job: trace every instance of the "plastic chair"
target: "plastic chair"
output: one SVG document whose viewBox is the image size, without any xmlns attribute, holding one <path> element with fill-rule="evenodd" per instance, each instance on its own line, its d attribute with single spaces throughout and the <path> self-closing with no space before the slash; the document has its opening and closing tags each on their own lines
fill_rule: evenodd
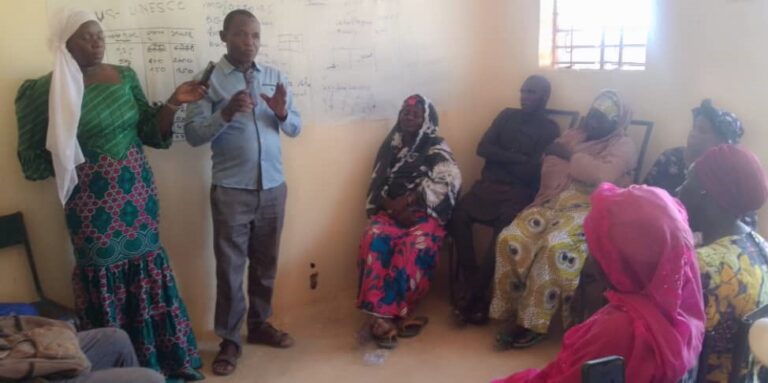
<svg viewBox="0 0 768 383">
<path fill-rule="evenodd" d="M 43 291 L 37 271 L 32 251 L 24 222 L 22 212 L 18 212 L 8 215 L 0 216 L 0 249 L 21 245 L 24 247 L 28 265 L 33 278 L 34 284 L 38 297 L 38 301 L 30 303 L 36 309 L 40 316 L 67 321 L 71 323 L 77 327 L 78 323 L 77 318 L 73 310 L 47 297 Z"/>
</svg>

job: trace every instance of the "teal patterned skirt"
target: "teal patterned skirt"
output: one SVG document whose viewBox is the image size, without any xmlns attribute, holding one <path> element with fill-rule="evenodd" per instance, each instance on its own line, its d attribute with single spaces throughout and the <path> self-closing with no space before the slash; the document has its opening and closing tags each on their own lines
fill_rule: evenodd
<svg viewBox="0 0 768 383">
<path fill-rule="evenodd" d="M 181 299 L 166 253 L 159 240 L 158 225 L 158 200 L 152 172 L 139 143 L 131 147 L 124 159 L 114 159 L 102 154 L 84 151 L 86 162 L 77 167 L 78 184 L 65 207 L 67 223 L 75 251 L 76 265 L 73 275 L 76 309 L 85 328 L 120 327 L 129 334 L 142 366 L 159 371 L 171 380 L 199 380 L 205 378 L 198 370 L 202 365 L 186 307 Z"/>
</svg>

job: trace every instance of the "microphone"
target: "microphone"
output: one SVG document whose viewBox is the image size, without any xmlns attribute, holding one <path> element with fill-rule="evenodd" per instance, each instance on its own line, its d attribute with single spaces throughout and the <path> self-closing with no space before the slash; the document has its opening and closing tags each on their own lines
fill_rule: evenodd
<svg viewBox="0 0 768 383">
<path fill-rule="evenodd" d="M 254 72 L 252 68 L 249 68 L 247 71 L 243 72 L 244 79 L 246 84 L 246 89 L 252 100 L 252 103 L 256 104 L 256 98 L 255 98 L 253 93 L 254 89 L 253 90 L 254 78 Z"/>
</svg>

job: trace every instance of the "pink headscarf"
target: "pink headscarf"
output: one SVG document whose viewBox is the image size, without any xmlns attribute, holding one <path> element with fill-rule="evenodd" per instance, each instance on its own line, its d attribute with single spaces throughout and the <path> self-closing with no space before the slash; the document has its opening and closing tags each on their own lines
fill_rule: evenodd
<svg viewBox="0 0 768 383">
<path fill-rule="evenodd" d="M 768 198 L 768 184 L 765 173 L 757 157 L 752 153 L 736 145 L 724 144 L 709 149 L 696 161 L 693 170 L 702 187 L 710 194 L 717 204 L 735 216 L 739 217 L 761 208 Z"/>
<path fill-rule="evenodd" d="M 625 189 L 604 183 L 591 195 L 592 210 L 585 220 L 584 229 L 590 252 L 601 267 L 612 287 L 606 294 L 609 304 L 600 310 L 584 323 L 569 330 L 564 337 L 562 349 L 556 360 L 540 371 L 528 370 L 509 377 L 503 382 L 581 382 L 581 366 L 589 360 L 615 355 L 624 357 L 626 376 L 634 383 L 665 383 L 676 382 L 696 364 L 703 340 L 705 315 L 698 265 L 695 255 L 692 234 L 688 226 L 686 212 L 679 202 L 661 189 L 644 186 L 635 186 Z"/>
</svg>

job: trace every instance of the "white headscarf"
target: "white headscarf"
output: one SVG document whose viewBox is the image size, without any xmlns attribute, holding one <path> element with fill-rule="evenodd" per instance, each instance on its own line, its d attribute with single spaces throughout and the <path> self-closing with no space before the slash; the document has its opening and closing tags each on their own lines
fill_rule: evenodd
<svg viewBox="0 0 768 383">
<path fill-rule="evenodd" d="M 83 74 L 77 63 L 66 47 L 66 42 L 84 22 L 93 20 L 98 22 L 94 13 L 90 12 L 63 9 L 52 15 L 50 22 L 50 37 L 49 42 L 54 58 L 54 65 L 49 96 L 48 127 L 46 143 L 46 148 L 51 152 L 58 194 L 63 206 L 67 201 L 78 181 L 75 167 L 85 161 L 77 139 L 77 130 L 79 122 L 84 91 Z"/>
</svg>

